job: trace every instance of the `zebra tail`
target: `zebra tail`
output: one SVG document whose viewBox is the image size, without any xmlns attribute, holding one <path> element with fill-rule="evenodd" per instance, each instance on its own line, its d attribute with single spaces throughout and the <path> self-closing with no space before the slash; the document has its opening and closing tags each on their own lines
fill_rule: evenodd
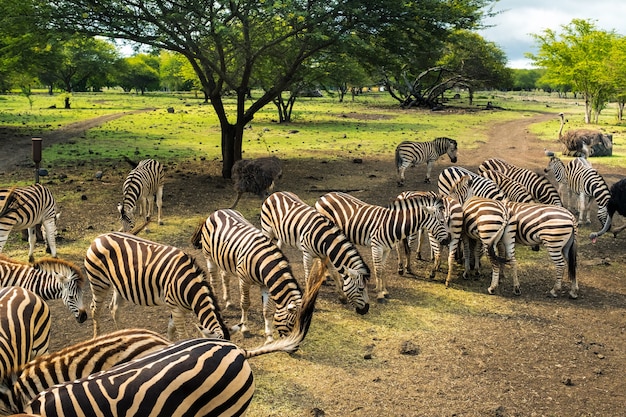
<svg viewBox="0 0 626 417">
<path fill-rule="evenodd" d="M 202 230 L 206 220 L 202 220 L 198 225 L 194 231 L 191 237 L 190 241 L 194 248 L 198 249 L 202 249 L 202 244 L 201 240 L 202 234 Z"/>
<path fill-rule="evenodd" d="M 577 257 L 577 246 L 576 235 L 572 236 L 573 241 L 569 249 L 568 254 L 568 276 L 571 283 L 576 282 Z"/>
<path fill-rule="evenodd" d="M 283 351 L 291 354 L 297 351 L 301 342 L 303 341 L 309 329 L 313 315 L 316 300 L 323 282 L 325 281 L 326 266 L 325 262 L 318 260 L 314 264 L 307 281 L 307 285 L 302 302 L 302 306 L 298 313 L 295 326 L 292 332 L 286 337 L 282 338 L 263 346 L 249 350 L 244 350 L 244 357 L 249 358 L 275 352 Z"/>
<path fill-rule="evenodd" d="M 395 151 L 395 159 L 397 171 L 399 172 L 399 170 L 402 164 L 402 160 L 398 147 L 397 147 Z"/>
<path fill-rule="evenodd" d="M 8 212 L 11 205 L 13 201 L 17 199 L 15 192 L 17 188 L 17 186 L 12 186 L 6 196 L 4 200 L 4 204 L 0 210 L 0 217 L 2 217 Z"/>
<path fill-rule="evenodd" d="M 505 232 L 506 228 L 509 225 L 508 218 L 507 221 L 503 223 L 502 227 L 498 231 L 487 245 L 488 252 L 490 259 L 491 259 L 500 265 L 504 265 L 508 264 L 511 260 L 504 257 L 499 256 L 496 251 L 495 248 L 497 244 Z"/>
</svg>

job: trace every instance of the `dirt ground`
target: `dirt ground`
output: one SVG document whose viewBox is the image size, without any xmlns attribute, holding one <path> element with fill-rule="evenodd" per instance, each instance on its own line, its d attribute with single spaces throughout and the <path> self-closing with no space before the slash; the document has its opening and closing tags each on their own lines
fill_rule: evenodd
<svg viewBox="0 0 626 417">
<path fill-rule="evenodd" d="M 324 377 L 305 375 L 307 391 L 317 393 L 315 400 L 298 394 L 294 386 L 294 403 L 309 404 L 310 416 L 626 416 L 626 280 L 621 268 L 626 264 L 625 233 L 614 238 L 608 233 L 594 245 L 589 242 L 588 233 L 601 227 L 595 216 L 592 225 L 580 224 L 578 274 L 581 298 L 572 301 L 566 297 L 567 280 L 562 297 L 555 299 L 546 298 L 546 294 L 553 284 L 552 265 L 548 257 L 521 272 L 523 295 L 515 297 L 508 279 L 502 279 L 498 294 L 506 312 L 487 315 L 460 315 L 463 321 L 447 335 L 435 332 L 415 335 L 420 354 L 410 358 L 399 353 L 391 341 L 375 340 L 369 348 L 377 358 L 386 357 L 376 369 L 345 366 Z M 99 168 L 78 162 L 43 180 L 64 202 L 64 213 L 60 222 L 59 251 L 63 255 L 63 244 L 119 228 L 115 207 L 128 166 L 119 161 Z M 284 176 L 277 187 L 310 199 L 332 189 L 353 191 L 361 200 L 384 205 L 402 191 L 396 185 L 393 155 L 384 160 L 328 161 L 310 160 L 284 161 Z M 200 217 L 215 209 L 229 206 L 233 198 L 231 184 L 220 177 L 219 163 L 198 159 L 168 166 L 164 216 Z M 539 114 L 515 121 L 491 126 L 488 143 L 475 150 L 466 150 L 460 137 L 458 164 L 473 170 L 488 157 L 500 157 L 516 165 L 539 171 L 545 167 L 544 145 L 526 129 L 530 123 L 557 117 L 553 114 Z M 16 145 L 15 133 L 0 129 L 0 184 L 5 185 L 33 175 L 29 149 Z M 71 319 L 61 303 L 51 302 L 54 319 L 51 351 L 91 337 L 91 320 L 81 326 Z M 127 306 L 125 326 L 139 326 L 163 332 L 168 313 Z M 399 303 L 411 303 L 410 295 L 417 284 L 395 273 L 395 257 L 392 253 L 386 268 Z M 435 189 L 436 183 L 424 185 L 425 166 L 407 170 L 406 189 Z M 44 138 L 47 145 L 56 141 L 77 139 L 87 126 L 75 125 Z M 622 178 L 625 171 L 603 167 L 600 159 L 592 159 L 593 163 L 610 185 Z M 192 225 L 183 224 L 180 232 L 166 243 L 187 248 Z M 486 292 L 486 282 L 466 282 L 458 278 L 453 287 L 468 291 Z M 240 203 L 240 210 L 258 210 L 260 200 L 248 195 Z M 325 287 L 320 297 L 321 309 L 327 311 L 333 308 L 329 288 Z M 433 178 L 450 163 L 446 156 L 435 164 Z M 102 182 L 92 179 L 96 168 L 104 171 Z M 226 312 L 227 322 L 238 320 L 238 312 Z M 263 379 L 264 370 L 260 369 L 258 385 L 272 382 Z M 269 415 L 253 411 L 251 416 Z M 360 251 L 368 261 L 367 250 Z M 77 255 L 72 261 L 83 263 Z M 374 305 L 376 311 L 386 307 Z M 302 415 L 278 413 L 272 415 Z"/>
</svg>

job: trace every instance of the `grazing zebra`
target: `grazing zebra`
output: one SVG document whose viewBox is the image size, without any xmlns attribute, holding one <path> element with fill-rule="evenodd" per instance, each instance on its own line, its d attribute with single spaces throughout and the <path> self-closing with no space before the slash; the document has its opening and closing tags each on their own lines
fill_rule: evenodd
<svg viewBox="0 0 626 417">
<path fill-rule="evenodd" d="M 34 262 L 34 249 L 36 241 L 36 228 L 40 223 L 52 257 L 57 257 L 56 244 L 56 222 L 60 213 L 56 213 L 56 204 L 53 196 L 49 189 L 39 183 L 25 187 L 0 188 L 0 252 L 2 251 L 11 230 L 21 230 L 28 229 L 29 253 L 29 262 Z"/>
<path fill-rule="evenodd" d="M 461 178 L 465 176 L 468 176 L 472 178 L 471 184 L 467 184 L 472 188 L 472 195 L 479 197 L 488 198 L 498 200 L 504 200 L 505 195 L 498 185 L 492 179 L 481 176 L 465 168 L 457 166 L 445 168 L 438 177 L 438 188 L 439 192 L 445 195 L 449 195 L 452 189 Z"/>
<path fill-rule="evenodd" d="M 571 282 L 569 296 L 575 300 L 578 296 L 578 285 L 576 277 L 577 249 L 577 238 L 578 224 L 574 216 L 564 207 L 534 203 L 505 202 L 511 214 L 511 224 L 515 231 L 515 242 L 522 245 L 533 246 L 544 245 L 556 269 L 555 273 L 556 277 L 554 285 L 550 292 L 551 297 L 557 297 L 561 289 L 566 260 L 568 265 L 568 276 Z M 521 294 L 517 271 L 517 263 L 513 257 L 511 261 L 513 271 L 514 293 L 518 295 Z M 493 293 L 499 282 L 492 282 L 488 292 Z"/>
<path fill-rule="evenodd" d="M 158 224 L 162 224 L 162 204 L 164 173 L 164 169 L 161 163 L 152 159 L 147 159 L 139 162 L 134 169 L 131 170 L 123 184 L 123 202 L 118 204 L 118 208 L 122 225 L 122 231 L 128 232 L 134 228 L 135 224 L 135 214 L 142 217 L 148 222 L 152 214 L 154 202 L 156 200 L 158 219 Z"/>
<path fill-rule="evenodd" d="M 83 323 L 87 318 L 87 314 L 83 305 L 83 290 L 85 279 L 79 267 L 70 262 L 54 258 L 43 258 L 32 266 L 9 258 L 0 254 L 0 287 L 17 286 L 28 289 L 45 300 L 61 299 L 68 309 L 72 312 L 79 323 Z"/>
<path fill-rule="evenodd" d="M 191 310 L 199 320 L 202 334 L 208 337 L 214 336 L 229 339 L 229 332 L 222 320 L 220 310 L 204 271 L 190 255 L 175 247 L 157 243 L 121 232 L 113 232 L 98 236 L 91 244 L 87 251 L 84 263 L 93 296 L 91 308 L 93 318 L 94 338 L 99 334 L 100 306 L 109 290 L 113 286 L 113 295 L 110 306 L 113 319 L 117 326 L 117 311 L 120 298 L 144 306 L 167 305 L 172 312 L 168 326 L 168 337 L 173 341 L 175 332 L 179 338 L 186 337 L 185 314 Z"/>
<path fill-rule="evenodd" d="M 550 158 L 548 164 L 544 170 L 545 173 L 552 171 L 558 184 L 558 191 L 563 202 L 564 202 L 566 207 L 570 208 L 570 190 L 568 178 L 568 167 L 571 165 L 566 166 L 560 158 L 556 157 L 552 151 L 546 151 L 546 155 Z M 585 167 L 592 168 L 591 163 L 585 158 L 573 158 L 570 163 L 572 164 L 570 169 L 577 170 Z"/>
<path fill-rule="evenodd" d="M 610 229 L 612 221 L 608 208 L 611 197 L 610 189 L 604 179 L 591 165 L 585 158 L 574 158 L 565 165 L 557 156 L 551 155 L 546 170 L 552 170 L 559 184 L 567 183 L 567 187 L 573 192 L 578 195 L 578 222 L 581 223 L 586 217 L 586 224 L 591 223 L 590 212 L 590 201 L 593 196 L 598 206 L 597 216 L 600 222 L 603 226 L 601 230 L 590 234 L 590 238 L 594 240 L 605 233 Z M 564 185 L 563 189 L 568 189 Z"/>
<path fill-rule="evenodd" d="M 353 305 L 359 314 L 366 314 L 369 309 L 369 301 L 367 291 L 367 282 L 370 276 L 370 270 L 351 241 L 331 221 L 291 192 L 275 192 L 265 199 L 261 209 L 261 231 L 272 240 L 277 240 L 277 245 L 280 249 L 285 245 L 299 249 L 303 254 L 303 262 L 306 279 L 315 258 L 327 259 L 338 272 L 341 277 L 342 284 L 338 284 L 338 289 L 342 296 Z"/>
<path fill-rule="evenodd" d="M 396 165 L 399 178 L 398 182 L 398 186 L 404 185 L 405 179 L 405 172 L 408 167 L 417 165 L 423 163 L 427 163 L 427 169 L 425 183 L 429 183 L 432 169 L 435 161 L 441 156 L 445 154 L 449 156 L 451 163 L 457 163 L 457 141 L 446 137 L 440 137 L 428 142 L 418 142 L 406 141 L 402 142 L 396 147 L 395 156 Z"/>
<path fill-rule="evenodd" d="M 298 283 L 293 275 L 288 260 L 278 247 L 263 232 L 248 221 L 237 211 L 230 209 L 222 209 L 214 212 L 197 228 L 192 237 L 192 243 L 197 249 L 201 249 L 206 259 L 212 284 L 216 281 L 216 272 L 221 271 L 224 299 L 228 306 L 230 299 L 230 294 L 227 273 L 235 274 L 238 278 L 240 291 L 241 317 L 240 324 L 234 328 L 245 335 L 249 334 L 247 323 L 250 304 L 250 286 L 255 285 L 262 287 L 263 311 L 265 326 L 265 336 L 268 342 L 273 341 L 273 326 L 282 337 L 286 335 L 293 329 L 297 311 L 301 304 L 302 292 Z M 276 306 L 273 323 L 270 317 L 270 308 L 268 296 Z"/>
<path fill-rule="evenodd" d="M 471 268 L 470 251 L 470 239 L 479 242 L 483 245 L 475 245 L 474 256 L 474 265 L 475 273 L 478 274 L 480 264 L 481 246 L 486 247 L 488 256 L 492 266 L 492 282 L 498 282 L 501 266 L 507 263 L 509 259 L 514 259 L 514 229 L 509 225 L 510 219 L 510 212 L 503 201 L 474 196 L 471 181 L 475 180 L 469 176 L 464 176 L 456 184 L 451 191 L 450 196 L 460 202 L 463 208 L 463 236 L 464 262 L 465 270 L 462 276 L 467 280 Z M 505 257 L 498 256 L 495 249 L 497 245 L 503 247 Z"/>
<path fill-rule="evenodd" d="M 61 417 L 94 415 L 101 416 L 158 416 L 168 417 L 191 416 L 241 416 L 245 414 L 254 395 L 255 383 L 248 359 L 261 355 L 276 352 L 294 353 L 307 335 L 324 272 L 321 267 L 320 272 L 310 277 L 293 332 L 289 336 L 251 350 L 246 350 L 224 340 L 208 339 L 193 339 L 181 341 L 138 359 L 74 381 L 58 384 L 39 394 L 24 408 L 24 412 L 50 417 L 55 416 Z"/>
<path fill-rule="evenodd" d="M 551 182 L 545 177 L 527 169 L 512 165 L 501 159 L 493 158 L 484 161 L 479 167 L 479 173 L 488 170 L 492 170 L 500 172 L 513 180 L 522 184 L 528 191 L 536 202 L 559 206 L 563 206 L 557 190 Z"/>
<path fill-rule="evenodd" d="M 499 171 L 491 170 L 486 170 L 481 173 L 483 177 L 490 179 L 498 186 L 504 195 L 509 201 L 529 203 L 535 202 L 533 196 L 531 195 L 523 184 L 508 177 Z"/>
<path fill-rule="evenodd" d="M 443 219 L 443 203 L 441 198 L 432 194 L 408 199 L 395 199 L 388 208 L 366 203 L 348 194 L 339 192 L 331 192 L 320 197 L 316 203 L 316 209 L 335 223 L 355 245 L 371 246 L 376 284 L 377 301 L 385 302 L 388 295 L 386 279 L 383 270 L 384 264 L 391 250 L 394 246 L 418 232 L 422 227 L 433 233 L 434 237 L 444 244 L 448 244 L 450 238 Z M 406 251 L 398 251 L 399 257 L 410 256 L 410 248 L 406 247 Z"/>
<path fill-rule="evenodd" d="M 25 364 L 32 359 L 43 354 L 47 353 L 49 344 L 50 320 L 50 309 L 43 299 L 30 291 L 20 287 L 0 288 L 0 380 L 4 378 L 11 370 Z"/>
<path fill-rule="evenodd" d="M 40 356 L 21 367 L 15 369 L 0 382 L 0 414 L 22 413 L 26 405 L 41 392 L 54 385 L 82 378 L 94 373 L 109 369 L 115 366 L 147 355 L 171 344 L 169 340 L 154 332 L 143 329 L 127 329 L 114 332 L 67 347 L 59 351 Z"/>
<path fill-rule="evenodd" d="M 444 284 L 448 287 L 452 278 L 455 261 L 455 257 L 461 237 L 463 222 L 463 210 L 461 205 L 457 200 L 445 195 L 442 198 L 444 210 L 443 216 L 450 234 L 450 240 L 448 244 L 448 273 Z M 435 277 L 436 272 L 439 270 L 441 262 L 441 243 L 436 239 L 432 233 L 428 233 L 429 244 L 433 255 L 434 261 L 433 267 L 429 275 L 431 279 Z M 424 192 L 410 191 L 405 191 L 396 198 L 401 199 L 406 199 L 421 195 Z M 420 229 L 416 238 L 418 242 L 416 251 L 418 258 L 420 258 L 421 246 L 421 237 L 423 229 Z M 399 273 L 402 274 L 405 267 L 399 265 Z M 409 238 L 408 246 L 410 246 L 412 238 Z M 407 262 L 410 262 L 410 257 L 406 256 Z"/>
</svg>

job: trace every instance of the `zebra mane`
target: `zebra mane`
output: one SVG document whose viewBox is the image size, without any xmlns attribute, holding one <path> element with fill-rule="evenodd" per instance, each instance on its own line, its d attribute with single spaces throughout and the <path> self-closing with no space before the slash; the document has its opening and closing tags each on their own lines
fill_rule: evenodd
<svg viewBox="0 0 626 417">
<path fill-rule="evenodd" d="M 4 262 L 9 263 L 24 265 L 29 265 L 28 263 L 12 258 L 2 253 L 0 253 L 0 262 Z"/>
<path fill-rule="evenodd" d="M 33 264 L 33 268 L 49 272 L 55 272 L 60 273 L 65 271 L 69 269 L 73 272 L 75 276 L 77 281 L 82 288 L 85 282 L 85 277 L 81 270 L 78 266 L 71 262 L 56 258 L 47 257 L 38 260 Z"/>
<path fill-rule="evenodd" d="M 433 141 L 437 146 L 443 148 L 441 149 L 446 149 L 450 146 L 452 146 L 456 149 L 458 146 L 458 144 L 456 140 L 446 137 L 438 137 L 433 140 Z"/>
</svg>

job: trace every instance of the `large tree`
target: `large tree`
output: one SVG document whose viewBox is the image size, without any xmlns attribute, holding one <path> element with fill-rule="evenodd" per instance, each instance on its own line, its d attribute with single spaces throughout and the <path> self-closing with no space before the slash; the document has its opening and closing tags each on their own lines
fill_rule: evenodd
<svg viewBox="0 0 626 417">
<path fill-rule="evenodd" d="M 241 158 L 244 127 L 251 121 L 255 113 L 289 87 L 303 64 L 320 51 L 348 37 L 354 36 L 385 45 L 407 38 L 382 40 L 385 37 L 420 30 L 419 40 L 425 41 L 422 49 L 429 49 L 428 42 L 454 27 L 479 20 L 482 15 L 481 8 L 494 0 L 428 0 L 417 2 L 406 2 L 402 0 L 334 0 L 322 2 L 306 0 L 232 0 L 225 3 L 199 0 L 31 0 L 39 2 L 40 21 L 54 31 L 69 31 L 129 40 L 180 53 L 187 58 L 193 67 L 220 121 L 222 133 L 223 177 L 230 178 L 232 163 Z M 274 64 L 270 86 L 260 97 L 247 101 L 252 80 L 256 78 L 257 63 L 265 63 L 270 61 Z M 234 112 L 227 111 L 223 98 L 224 92 L 233 92 L 236 98 L 236 108 Z M 415 51 L 420 49 L 416 42 L 404 46 Z"/>
</svg>

